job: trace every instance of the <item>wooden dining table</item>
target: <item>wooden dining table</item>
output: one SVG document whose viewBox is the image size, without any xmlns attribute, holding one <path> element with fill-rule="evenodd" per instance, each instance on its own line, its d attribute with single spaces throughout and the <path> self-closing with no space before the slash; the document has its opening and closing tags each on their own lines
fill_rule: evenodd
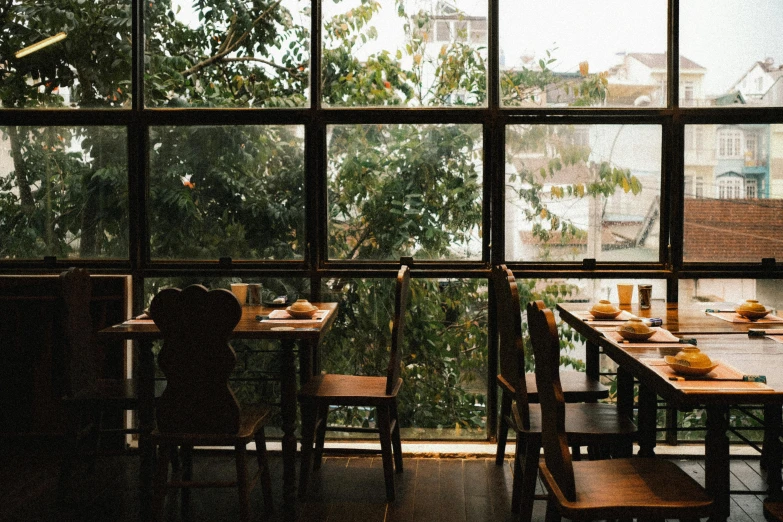
<svg viewBox="0 0 783 522">
<path fill-rule="evenodd" d="M 638 402 L 639 456 L 653 458 L 656 441 L 656 422 L 657 398 L 661 397 L 671 406 L 681 409 L 705 408 L 707 414 L 705 442 L 705 486 L 716 501 L 716 514 L 710 520 L 727 520 L 730 509 L 730 494 L 729 407 L 760 404 L 764 410 L 765 430 L 762 463 L 767 473 L 768 494 L 776 499 L 781 497 L 781 460 L 783 453 L 780 440 L 783 397 L 783 343 L 772 336 L 748 336 L 749 329 L 783 329 L 783 323 L 748 323 L 721 319 L 706 310 L 718 310 L 722 308 L 702 304 L 683 307 L 661 304 L 650 309 L 626 308 L 632 315 L 661 318 L 665 329 L 677 337 L 695 344 L 712 359 L 720 361 L 723 367 L 738 371 L 738 375 L 764 375 L 766 383 L 730 381 L 671 380 L 672 375 L 663 357 L 673 355 L 687 345 L 682 342 L 658 343 L 626 343 L 611 334 L 617 322 L 592 320 L 586 313 L 590 305 L 582 303 L 564 303 L 557 306 L 560 318 L 587 339 L 587 370 L 597 378 L 600 353 L 604 353 L 617 364 L 617 394 L 618 408 L 629 416 L 633 414 L 634 380 L 639 382 Z"/>
<path fill-rule="evenodd" d="M 315 371 L 320 371 L 319 365 L 318 346 L 336 319 L 338 303 L 313 303 L 321 312 L 316 314 L 316 320 L 278 319 L 273 318 L 281 309 L 263 306 L 243 306 L 242 318 L 232 332 L 232 338 L 277 341 L 281 343 L 281 364 L 280 371 L 281 391 L 280 404 L 282 423 L 283 497 L 283 512 L 291 519 L 296 513 L 296 473 L 295 468 L 297 441 L 295 433 L 297 413 L 297 380 L 295 346 L 299 345 L 299 375 L 300 385 L 308 381 Z M 143 318 L 126 321 L 101 330 L 98 334 L 106 339 L 121 339 L 135 341 L 138 345 L 138 363 L 134 371 L 139 384 L 138 392 L 140 405 L 138 415 L 140 433 L 139 438 L 139 449 L 141 461 L 139 482 L 142 520 L 148 520 L 152 516 L 149 510 L 154 460 L 154 453 L 148 436 L 154 426 L 154 405 L 155 365 L 153 349 L 154 341 L 162 339 L 162 334 L 151 319 Z"/>
</svg>

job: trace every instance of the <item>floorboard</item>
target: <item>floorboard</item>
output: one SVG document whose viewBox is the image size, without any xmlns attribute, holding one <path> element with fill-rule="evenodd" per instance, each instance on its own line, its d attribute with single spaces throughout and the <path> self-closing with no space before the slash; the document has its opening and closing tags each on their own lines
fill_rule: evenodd
<svg viewBox="0 0 783 522">
<path fill-rule="evenodd" d="M 313 472 L 306 496 L 299 501 L 298 522 L 513 522 L 510 505 L 513 477 L 512 461 L 508 458 L 502 466 L 495 466 L 493 456 L 477 458 L 405 458 L 403 474 L 395 474 L 396 500 L 392 504 L 386 503 L 382 464 L 380 457 L 341 457 L 326 457 L 320 470 Z M 78 463 L 65 504 L 55 502 L 58 465 L 57 457 L 25 454 L 0 456 L 0 522 L 48 522 L 77 521 L 82 522 L 137 521 L 139 512 L 137 485 L 138 460 L 135 456 L 107 457 L 98 459 L 92 467 L 89 462 Z M 762 509 L 763 494 L 753 493 L 764 489 L 764 478 L 757 459 L 731 461 L 732 479 L 731 522 L 758 522 L 763 520 Z M 237 495 L 234 489 L 193 491 L 190 500 L 191 520 L 214 522 L 238 519 Z M 210 475 L 218 479 L 232 479 L 235 472 L 233 456 L 218 452 L 198 452 L 194 459 L 194 476 Z M 277 510 L 268 512 L 257 489 L 251 496 L 254 521 L 283 522 L 280 509 L 282 469 L 280 455 L 272 453 L 271 466 Z M 696 459 L 675 459 L 675 463 L 703 484 L 704 461 Z M 181 521 L 181 496 L 173 492 L 167 498 L 166 521 Z M 545 502 L 537 501 L 534 505 L 533 522 L 544 522 Z M 255 472 L 254 460 L 249 468 Z M 538 492 L 543 491 L 539 481 Z"/>
</svg>

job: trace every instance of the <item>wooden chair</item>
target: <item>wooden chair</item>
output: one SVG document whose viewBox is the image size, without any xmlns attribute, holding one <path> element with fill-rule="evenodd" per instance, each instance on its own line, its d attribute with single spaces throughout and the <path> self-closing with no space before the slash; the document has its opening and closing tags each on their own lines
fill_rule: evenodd
<svg viewBox="0 0 783 522">
<path fill-rule="evenodd" d="M 240 406 L 228 382 L 228 378 L 236 363 L 236 354 L 227 341 L 242 314 L 241 304 L 230 291 L 222 289 L 209 291 L 201 285 L 193 285 L 183 289 L 165 289 L 155 296 L 150 307 L 150 315 L 163 335 L 163 346 L 158 357 L 158 365 L 167 378 L 167 385 L 157 403 L 157 427 L 151 434 L 151 442 L 159 448 L 157 472 L 154 483 L 153 510 L 156 520 L 161 520 L 167 488 L 182 488 L 182 507 L 184 520 L 188 517 L 189 489 L 195 487 L 238 487 L 241 520 L 250 521 L 249 494 L 260 475 L 266 509 L 272 509 L 271 482 L 263 427 L 272 415 L 270 409 L 264 405 Z M 236 457 L 237 481 L 221 482 L 194 481 L 192 475 L 192 451 L 194 446 L 233 446 Z M 259 472 L 253 480 L 248 480 L 246 444 L 255 440 Z M 168 480 L 169 460 L 178 446 L 182 456 L 182 480 Z"/>
<path fill-rule="evenodd" d="M 531 403 L 528 397 L 524 376 L 524 347 L 522 338 L 520 303 L 516 283 L 510 270 L 498 267 L 494 270 L 493 277 L 497 298 L 501 351 L 506 353 L 506 368 L 515 392 L 515 401 L 512 405 L 508 421 L 516 433 L 516 449 L 512 497 L 512 512 L 519 513 L 519 519 L 524 522 L 531 521 L 541 447 L 542 422 L 540 404 Z M 566 428 L 569 443 L 573 446 L 604 447 L 611 445 L 630 448 L 637 435 L 636 427 L 628 418 L 618 415 L 616 407 L 608 404 L 594 403 L 570 403 L 565 406 L 568 412 Z M 530 332 L 532 342 L 536 342 L 536 332 L 531 324 Z"/>
<path fill-rule="evenodd" d="M 352 428 L 351 431 L 379 432 L 387 501 L 393 501 L 395 496 L 394 483 L 394 467 L 399 474 L 403 469 L 400 434 L 397 413 L 397 395 L 402 383 L 400 375 L 400 351 L 402 347 L 405 313 L 409 296 L 410 268 L 403 265 L 398 272 L 396 280 L 395 302 L 389 363 L 387 369 L 387 375 L 382 377 L 328 374 L 315 376 L 300 390 L 299 397 L 302 419 L 302 444 L 299 495 L 303 496 L 307 489 L 315 438 L 315 461 L 312 467 L 319 469 L 324 446 L 327 417 L 330 406 L 358 406 L 375 407 L 377 412 L 377 428 Z"/>
<path fill-rule="evenodd" d="M 766 498 L 763 503 L 763 512 L 765 519 L 770 522 L 783 522 L 783 501 Z"/>
<path fill-rule="evenodd" d="M 63 317 L 62 363 L 64 382 L 62 401 L 66 417 L 65 451 L 60 466 L 58 493 L 60 501 L 65 500 L 76 457 L 83 453 L 82 443 L 89 440 L 92 446 L 85 453 L 94 459 L 97 455 L 101 444 L 101 436 L 108 433 L 139 433 L 137 428 L 105 428 L 104 417 L 110 411 L 134 410 L 138 408 L 138 398 L 135 381 L 131 379 L 106 379 L 101 377 L 90 310 L 92 287 L 91 277 L 87 269 L 71 268 L 60 275 Z"/>
<path fill-rule="evenodd" d="M 499 354 L 500 372 L 497 376 L 496 381 L 501 390 L 501 403 L 497 433 L 496 466 L 504 463 L 509 426 L 509 417 L 511 413 L 511 406 L 516 393 L 515 386 L 511 383 L 516 382 L 518 377 L 515 373 L 517 369 L 514 350 L 504 350 L 504 345 L 501 345 Z M 561 378 L 566 402 L 594 402 L 608 397 L 609 389 L 596 380 L 589 377 L 585 372 L 573 371 L 562 371 Z M 529 403 L 538 403 L 538 395 L 534 372 L 524 373 L 525 386 Z M 508 271 L 509 282 L 515 281 L 513 275 Z M 497 270 L 507 271 L 506 265 L 501 265 Z M 514 348 L 509 344 L 505 344 L 510 348 Z M 524 369 L 524 365 L 519 368 Z"/>
<path fill-rule="evenodd" d="M 565 402 L 559 376 L 560 348 L 553 312 L 541 304 L 529 303 L 527 311 L 536 366 L 535 372 L 539 393 L 543 434 L 544 460 L 540 465 L 541 476 L 548 493 L 546 522 L 559 521 L 563 516 L 571 520 L 626 519 L 669 519 L 692 520 L 711 515 L 713 502 L 702 487 L 685 472 L 668 460 L 635 457 L 598 461 L 573 461 L 569 450 L 571 417 L 573 412 Z"/>
</svg>

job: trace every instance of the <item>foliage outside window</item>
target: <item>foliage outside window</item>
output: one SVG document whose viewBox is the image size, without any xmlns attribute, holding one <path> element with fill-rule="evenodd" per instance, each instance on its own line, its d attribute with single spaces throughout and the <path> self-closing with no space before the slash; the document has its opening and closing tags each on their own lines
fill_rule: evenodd
<svg viewBox="0 0 783 522">
<path fill-rule="evenodd" d="M 480 127 L 463 125 L 365 125 L 361 126 L 337 126 L 329 129 L 329 256 L 334 259 L 391 260 L 413 255 L 418 259 L 479 259 L 481 255 L 480 227 L 482 218 L 481 152 L 482 146 Z"/>
<path fill-rule="evenodd" d="M 128 198 L 126 130 L 118 127 L 0 127 L 0 215 L 0 259 L 27 259 L 54 256 L 60 258 L 128 258 Z"/>
<path fill-rule="evenodd" d="M 304 248 L 304 149 L 302 128 L 293 126 L 210 126 L 184 127 L 151 127 L 150 132 L 150 194 L 148 212 L 150 222 L 152 258 L 181 259 L 215 259 L 226 256 L 235 259 L 301 259 Z"/>
</svg>

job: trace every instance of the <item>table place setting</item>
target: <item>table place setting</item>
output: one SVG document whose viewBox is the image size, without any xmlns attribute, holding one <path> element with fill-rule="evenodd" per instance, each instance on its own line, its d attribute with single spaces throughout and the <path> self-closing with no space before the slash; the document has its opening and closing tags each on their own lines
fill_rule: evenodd
<svg viewBox="0 0 783 522">
<path fill-rule="evenodd" d="M 643 362 L 659 374 L 673 386 L 682 391 L 713 392 L 746 392 L 775 391 L 766 384 L 766 377 L 761 375 L 749 375 L 722 361 L 710 359 L 708 355 L 702 352 L 698 348 L 691 346 L 684 349 L 675 355 L 662 358 L 643 358 Z"/>
<path fill-rule="evenodd" d="M 773 310 L 760 303 L 756 300 L 747 300 L 733 309 L 706 309 L 705 313 L 725 321 L 734 323 L 755 324 L 783 323 L 783 318 L 772 314 Z"/>
</svg>

